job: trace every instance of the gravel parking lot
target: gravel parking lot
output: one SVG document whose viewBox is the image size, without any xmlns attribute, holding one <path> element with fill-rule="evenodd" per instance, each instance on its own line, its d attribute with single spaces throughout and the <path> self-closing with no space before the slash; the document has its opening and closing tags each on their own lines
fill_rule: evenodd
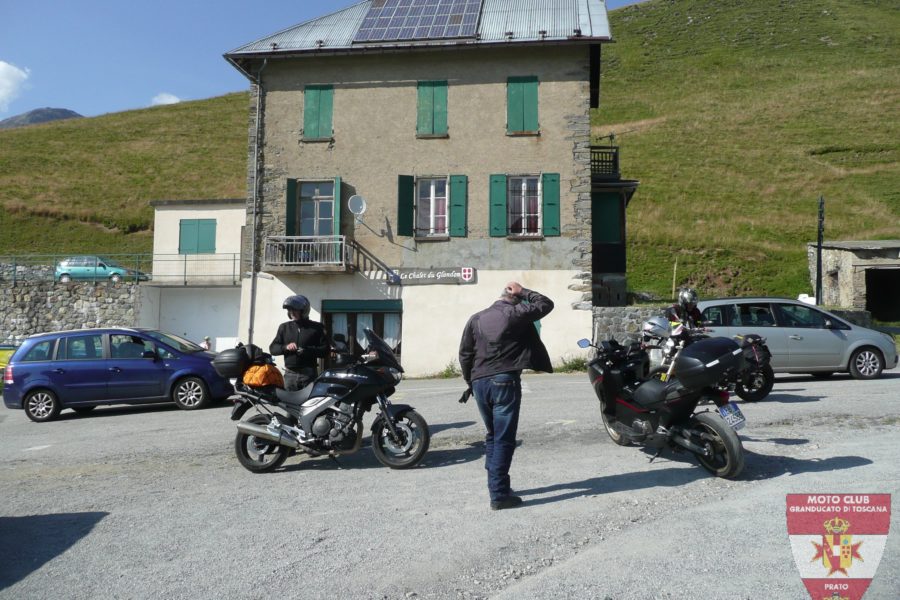
<svg viewBox="0 0 900 600">
<path fill-rule="evenodd" d="M 65 410 L 60 421 L 34 425 L 19 411 L 0 409 L 0 598 L 547 598 L 650 599 L 741 598 L 798 599 L 808 597 L 793 560 L 785 525 L 786 493 L 889 493 L 900 499 L 900 465 L 897 460 L 900 425 L 900 373 L 890 371 L 879 381 L 778 376 L 772 396 L 758 404 L 741 403 L 749 424 L 740 432 L 747 454 L 746 469 L 737 482 L 711 478 L 689 456 L 665 454 L 651 463 L 645 451 L 615 446 L 602 431 L 595 398 L 584 375 L 526 375 L 519 448 L 513 463 L 512 485 L 527 501 L 518 510 L 489 511 L 483 464 L 482 430 L 475 405 L 455 402 L 464 387 L 460 380 L 402 381 L 393 400 L 414 405 L 432 426 L 432 446 L 420 468 L 395 472 L 377 463 L 366 440 L 361 452 L 338 460 L 291 458 L 279 472 L 255 476 L 240 467 L 234 455 L 229 405 L 188 413 L 170 406 L 101 408 L 84 417 Z M 895 516 L 883 558 L 866 599 L 896 598 L 900 585 L 900 538 Z"/>
</svg>

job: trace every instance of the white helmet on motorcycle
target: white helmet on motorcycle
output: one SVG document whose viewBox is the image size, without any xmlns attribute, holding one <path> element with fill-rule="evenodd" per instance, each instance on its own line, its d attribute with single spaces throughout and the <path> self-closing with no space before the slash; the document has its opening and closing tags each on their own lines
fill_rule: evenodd
<svg viewBox="0 0 900 600">
<path fill-rule="evenodd" d="M 680 290 L 678 296 L 678 303 L 683 307 L 689 310 L 697 306 L 698 296 L 695 290 L 691 288 L 685 288 Z"/>
<path fill-rule="evenodd" d="M 645 340 L 649 339 L 662 340 L 668 338 L 670 335 L 670 323 L 663 317 L 657 316 L 649 319 L 642 324 L 642 333 Z"/>
</svg>

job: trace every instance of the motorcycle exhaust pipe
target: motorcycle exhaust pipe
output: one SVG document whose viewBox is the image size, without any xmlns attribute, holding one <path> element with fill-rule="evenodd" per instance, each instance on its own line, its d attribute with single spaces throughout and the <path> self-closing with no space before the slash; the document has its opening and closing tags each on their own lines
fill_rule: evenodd
<svg viewBox="0 0 900 600">
<path fill-rule="evenodd" d="M 281 431 L 276 433 L 263 426 L 245 422 L 239 421 L 236 425 L 239 432 L 259 438 L 268 440 L 284 446 L 290 447 L 295 449 L 300 448 L 301 445 L 299 441 Z"/>
</svg>

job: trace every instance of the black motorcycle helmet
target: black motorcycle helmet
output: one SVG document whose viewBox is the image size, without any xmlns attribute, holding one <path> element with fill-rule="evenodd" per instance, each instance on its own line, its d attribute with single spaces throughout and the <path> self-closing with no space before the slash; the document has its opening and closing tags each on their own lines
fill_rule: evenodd
<svg viewBox="0 0 900 600">
<path fill-rule="evenodd" d="M 690 311 L 696 307 L 698 300 L 698 296 L 695 290 L 691 288 L 685 288 L 680 290 L 678 296 L 678 301 L 681 306 Z"/>
<path fill-rule="evenodd" d="M 283 309 L 291 309 L 299 312 L 301 319 L 307 319 L 309 315 L 311 307 L 309 300 L 304 295 L 292 295 L 285 299 L 283 305 Z"/>
</svg>

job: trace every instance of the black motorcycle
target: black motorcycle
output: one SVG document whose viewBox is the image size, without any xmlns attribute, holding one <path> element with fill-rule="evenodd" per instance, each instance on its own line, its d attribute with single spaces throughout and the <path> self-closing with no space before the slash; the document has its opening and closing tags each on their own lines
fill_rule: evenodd
<svg viewBox="0 0 900 600">
<path fill-rule="evenodd" d="M 238 396 L 230 419 L 238 421 L 235 449 L 240 464 L 253 473 L 269 472 L 282 465 L 289 456 L 298 453 L 335 456 L 353 453 L 360 449 L 363 436 L 363 415 L 377 405 L 379 413 L 372 425 L 372 449 L 379 462 L 393 469 L 412 468 L 420 462 L 429 447 L 430 433 L 426 421 L 409 405 L 392 403 L 388 400 L 401 380 L 403 370 L 389 346 L 370 329 L 365 328 L 368 349 L 361 357 L 353 358 L 346 351 L 346 345 L 336 339 L 335 348 L 339 366 L 325 371 L 300 391 L 286 391 L 278 387 L 254 388 L 238 382 L 235 387 Z M 237 377 L 229 373 L 244 372 L 249 364 L 243 347 L 221 353 L 213 363 L 223 376 Z M 256 414 L 243 421 L 239 421 L 250 408 L 256 408 Z M 231 362 L 248 364 L 229 366 Z"/>
<path fill-rule="evenodd" d="M 768 396 L 774 386 L 774 372 L 771 366 L 771 353 L 763 337 L 753 334 L 735 336 L 735 340 L 742 350 L 743 362 L 740 368 L 728 371 L 725 378 L 719 382 L 719 386 L 731 390 L 744 401 L 753 402 L 761 400 Z M 644 326 L 643 347 L 651 349 L 657 348 L 661 350 L 662 362 L 651 370 L 651 375 L 666 373 L 662 378 L 672 377 L 675 358 L 682 349 L 697 341 L 710 338 L 705 328 L 692 328 L 679 324 L 668 331 L 668 337 L 661 337 L 648 332 L 652 329 Z"/>
<path fill-rule="evenodd" d="M 742 471 L 744 464 L 744 450 L 736 431 L 745 425 L 745 418 L 735 403 L 729 401 L 729 393 L 718 386 L 718 382 L 741 366 L 743 352 L 736 342 L 727 338 L 708 338 L 694 343 L 681 350 L 675 360 L 675 377 L 665 380 L 650 374 L 648 354 L 639 342 L 624 346 L 614 340 L 602 341 L 598 347 L 586 339 L 578 340 L 579 348 L 595 348 L 597 354 L 587 365 L 589 379 L 600 402 L 602 423 L 614 443 L 623 446 L 634 444 L 657 449 L 654 459 L 666 448 L 689 451 L 696 456 L 702 466 L 716 477 L 735 478 Z M 698 405 L 711 401 L 718 409 L 717 413 L 706 410 L 698 412 Z"/>
</svg>

